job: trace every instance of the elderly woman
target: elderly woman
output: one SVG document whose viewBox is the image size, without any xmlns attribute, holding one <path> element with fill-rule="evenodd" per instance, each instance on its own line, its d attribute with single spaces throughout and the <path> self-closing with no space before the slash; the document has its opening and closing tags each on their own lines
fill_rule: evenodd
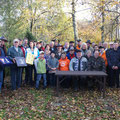
<svg viewBox="0 0 120 120">
<path fill-rule="evenodd" d="M 14 39 L 13 44 L 13 46 L 8 49 L 8 53 L 7 54 L 10 60 L 11 59 L 12 60 L 14 64 L 11 66 L 11 78 L 12 90 L 17 90 L 15 89 L 20 88 L 21 84 L 22 69 L 18 67 L 17 68 L 15 57 L 23 57 L 23 53 L 21 49 L 20 47 L 19 49 L 19 40 L 18 39 Z"/>
<path fill-rule="evenodd" d="M 82 56 L 86 56 L 87 50 L 88 52 L 87 48 L 87 44 L 86 43 L 82 43 L 81 48 Z"/>
</svg>

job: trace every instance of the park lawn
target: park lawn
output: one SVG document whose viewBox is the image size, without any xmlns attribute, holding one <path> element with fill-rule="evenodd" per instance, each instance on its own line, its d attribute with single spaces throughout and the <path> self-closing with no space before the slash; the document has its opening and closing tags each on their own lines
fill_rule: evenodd
<svg viewBox="0 0 120 120">
<path fill-rule="evenodd" d="M 0 96 L 0 120 L 51 120 L 120 120 L 120 89 L 114 88 L 107 88 L 106 97 L 105 99 L 102 98 L 99 91 L 97 90 L 91 90 L 93 91 L 87 90 L 81 90 L 77 92 L 75 92 L 71 89 L 63 90 L 62 88 L 60 92 L 61 97 L 56 97 L 55 94 L 55 89 L 49 88 L 48 86 L 48 88 L 44 90 L 41 87 L 40 90 L 36 90 L 27 86 L 13 92 L 13 91 L 10 90 L 10 87 L 5 87 L 2 92 Z"/>
</svg>

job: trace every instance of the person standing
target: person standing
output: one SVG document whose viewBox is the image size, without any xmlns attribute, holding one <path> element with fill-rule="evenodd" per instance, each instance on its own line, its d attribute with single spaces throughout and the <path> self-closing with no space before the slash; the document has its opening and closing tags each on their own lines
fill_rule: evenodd
<svg viewBox="0 0 120 120">
<path fill-rule="evenodd" d="M 23 53 L 21 49 L 19 47 L 19 40 L 18 39 L 14 39 L 13 44 L 13 46 L 9 48 L 7 54 L 8 58 L 12 60 L 14 64 L 11 66 L 11 80 L 12 90 L 16 90 L 16 89 L 21 87 L 21 81 L 22 69 L 19 67 L 17 67 L 15 57 L 23 57 Z"/>
</svg>

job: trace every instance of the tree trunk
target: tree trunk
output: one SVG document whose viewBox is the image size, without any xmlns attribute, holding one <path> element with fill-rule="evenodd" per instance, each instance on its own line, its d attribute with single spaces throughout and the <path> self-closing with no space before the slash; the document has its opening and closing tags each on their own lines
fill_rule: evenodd
<svg viewBox="0 0 120 120">
<path fill-rule="evenodd" d="M 76 19 L 75 12 L 76 14 L 75 7 L 75 0 L 72 0 L 72 17 L 73 25 L 74 35 L 75 45 L 76 47 L 76 42 L 78 38 L 77 27 L 76 23 Z"/>
</svg>

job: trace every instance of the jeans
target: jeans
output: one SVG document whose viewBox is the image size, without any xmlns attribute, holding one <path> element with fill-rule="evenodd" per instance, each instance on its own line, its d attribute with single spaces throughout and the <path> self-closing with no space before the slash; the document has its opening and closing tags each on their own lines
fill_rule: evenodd
<svg viewBox="0 0 120 120">
<path fill-rule="evenodd" d="M 37 74 L 36 87 L 37 88 L 39 88 L 39 83 L 42 77 L 43 77 L 43 83 L 45 88 L 47 86 L 46 73 L 43 74 Z"/>
<path fill-rule="evenodd" d="M 16 66 L 17 65 L 12 65 L 11 68 L 11 80 L 12 90 L 16 90 L 16 89 L 21 87 L 21 81 L 22 69 Z"/>
<path fill-rule="evenodd" d="M 2 87 L 3 81 L 3 68 L 0 67 L 0 92 Z"/>
</svg>

